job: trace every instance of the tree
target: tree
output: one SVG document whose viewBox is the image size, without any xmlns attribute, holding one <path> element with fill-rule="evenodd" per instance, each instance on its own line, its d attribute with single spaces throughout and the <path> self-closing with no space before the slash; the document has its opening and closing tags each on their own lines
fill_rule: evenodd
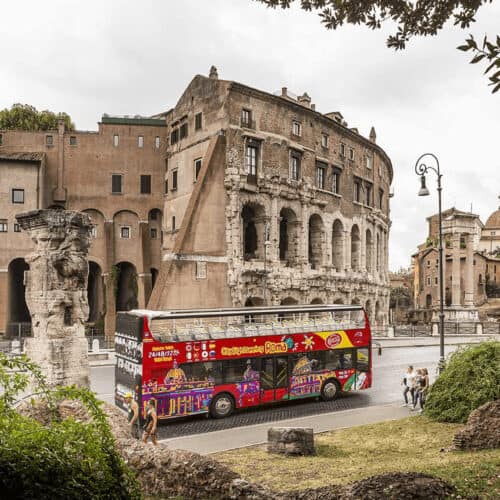
<svg viewBox="0 0 500 500">
<path fill-rule="evenodd" d="M 387 46 L 396 50 L 403 50 L 410 39 L 416 36 L 436 36 L 448 20 L 453 20 L 454 25 L 459 25 L 462 30 L 468 28 L 475 20 L 474 16 L 483 4 L 492 3 L 493 0 L 447 0 L 443 1 L 427 0 L 412 1 L 408 0 L 300 0 L 300 5 L 303 10 L 318 13 L 322 23 L 328 29 L 336 29 L 344 24 L 364 25 L 374 30 L 380 29 L 383 23 L 389 20 L 397 24 L 396 33 L 388 37 Z M 493 86 L 492 93 L 497 92 L 500 88 L 500 38 L 497 34 L 495 43 L 485 37 L 482 45 L 477 43 L 471 34 L 465 44 L 456 48 L 460 50 L 473 52 L 474 56 L 470 62 L 474 64 L 486 59 L 489 63 L 484 74 L 491 73 L 489 85 Z M 273 8 L 280 7 L 287 10 L 295 0 L 255 0 Z"/>
<path fill-rule="evenodd" d="M 58 120 L 63 119 L 68 130 L 74 130 L 75 126 L 71 120 L 70 116 L 64 112 L 56 113 L 47 110 L 39 111 L 32 105 L 16 103 L 9 109 L 6 108 L 0 111 L 0 129 L 9 130 L 42 131 L 58 129 Z"/>
</svg>

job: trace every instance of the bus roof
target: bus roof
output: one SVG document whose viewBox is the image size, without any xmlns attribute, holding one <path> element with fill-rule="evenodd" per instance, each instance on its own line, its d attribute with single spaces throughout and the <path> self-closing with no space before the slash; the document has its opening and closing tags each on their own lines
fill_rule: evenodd
<svg viewBox="0 0 500 500">
<path fill-rule="evenodd" d="M 230 316 L 255 315 L 278 314 L 282 312 L 288 314 L 298 313 L 319 312 L 352 311 L 358 311 L 363 309 L 361 305 L 321 304 L 315 304 L 311 305 L 287 305 L 227 308 L 201 309 L 185 309 L 157 311 L 143 309 L 131 310 L 126 313 L 137 316 L 146 316 L 151 319 L 177 319 L 200 318 L 226 317 Z"/>
</svg>

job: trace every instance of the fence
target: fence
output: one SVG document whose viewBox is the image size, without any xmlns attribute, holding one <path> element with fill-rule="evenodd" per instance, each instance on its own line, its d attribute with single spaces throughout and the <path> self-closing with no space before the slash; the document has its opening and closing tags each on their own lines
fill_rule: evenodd
<svg viewBox="0 0 500 500">
<path fill-rule="evenodd" d="M 445 335 L 475 335 L 477 332 L 477 323 L 453 322 L 444 322 L 444 331 Z"/>
<path fill-rule="evenodd" d="M 388 326 L 372 326 L 371 329 L 372 336 L 378 338 L 382 338 L 389 337 L 389 328 L 391 328 L 387 325 Z"/>
<path fill-rule="evenodd" d="M 425 324 L 423 325 L 394 325 L 394 337 L 415 337 L 432 336 L 432 324 Z"/>
</svg>

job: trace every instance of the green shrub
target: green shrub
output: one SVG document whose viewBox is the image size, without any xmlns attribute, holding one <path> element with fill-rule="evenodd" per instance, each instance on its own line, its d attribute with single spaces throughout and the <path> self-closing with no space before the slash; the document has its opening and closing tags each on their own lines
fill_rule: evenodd
<svg viewBox="0 0 500 500">
<path fill-rule="evenodd" d="M 465 423 L 471 412 L 487 402 L 500 398 L 500 341 L 488 341 L 458 349 L 449 358 L 445 368 L 430 389 L 425 407 L 425 414 L 432 419 L 442 422 L 448 422 Z"/>
<path fill-rule="evenodd" d="M 141 495 L 138 483 L 119 455 L 104 412 L 100 408 L 100 403 L 89 390 L 75 387 L 62 387 L 52 391 L 48 389 L 40 370 L 26 358 L 7 358 L 0 353 L 0 498 L 73 499 L 87 498 L 98 499 L 140 499 Z M 14 408 L 16 395 L 26 391 L 30 377 L 19 369 L 27 369 L 35 379 L 42 398 L 48 403 L 49 423 L 45 425 L 36 420 L 19 414 Z M 90 422 L 85 423 L 69 418 L 63 420 L 57 417 L 56 402 L 63 399 L 79 399 L 85 405 L 91 418 Z"/>
</svg>

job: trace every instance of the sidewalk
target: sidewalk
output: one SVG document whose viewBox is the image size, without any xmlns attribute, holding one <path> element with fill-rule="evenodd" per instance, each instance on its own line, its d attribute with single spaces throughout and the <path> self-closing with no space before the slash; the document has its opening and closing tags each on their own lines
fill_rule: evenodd
<svg viewBox="0 0 500 500">
<path fill-rule="evenodd" d="M 379 343 L 384 348 L 418 347 L 439 346 L 440 342 L 439 336 L 424 336 L 420 337 L 396 337 L 392 338 L 384 337 L 373 337 L 373 343 Z M 500 340 L 500 335 L 445 335 L 445 345 L 457 345 L 472 344 L 490 340 Z"/>
<path fill-rule="evenodd" d="M 191 451 L 202 454 L 208 454 L 255 445 L 267 442 L 267 432 L 270 427 L 301 427 L 312 428 L 315 433 L 324 432 L 337 429 L 375 423 L 390 420 L 394 420 L 414 415 L 409 409 L 398 404 L 389 404 L 355 409 L 291 419 L 273 423 L 267 423 L 229 429 L 196 435 L 160 440 L 161 443 L 173 449 L 179 449 Z"/>
</svg>

